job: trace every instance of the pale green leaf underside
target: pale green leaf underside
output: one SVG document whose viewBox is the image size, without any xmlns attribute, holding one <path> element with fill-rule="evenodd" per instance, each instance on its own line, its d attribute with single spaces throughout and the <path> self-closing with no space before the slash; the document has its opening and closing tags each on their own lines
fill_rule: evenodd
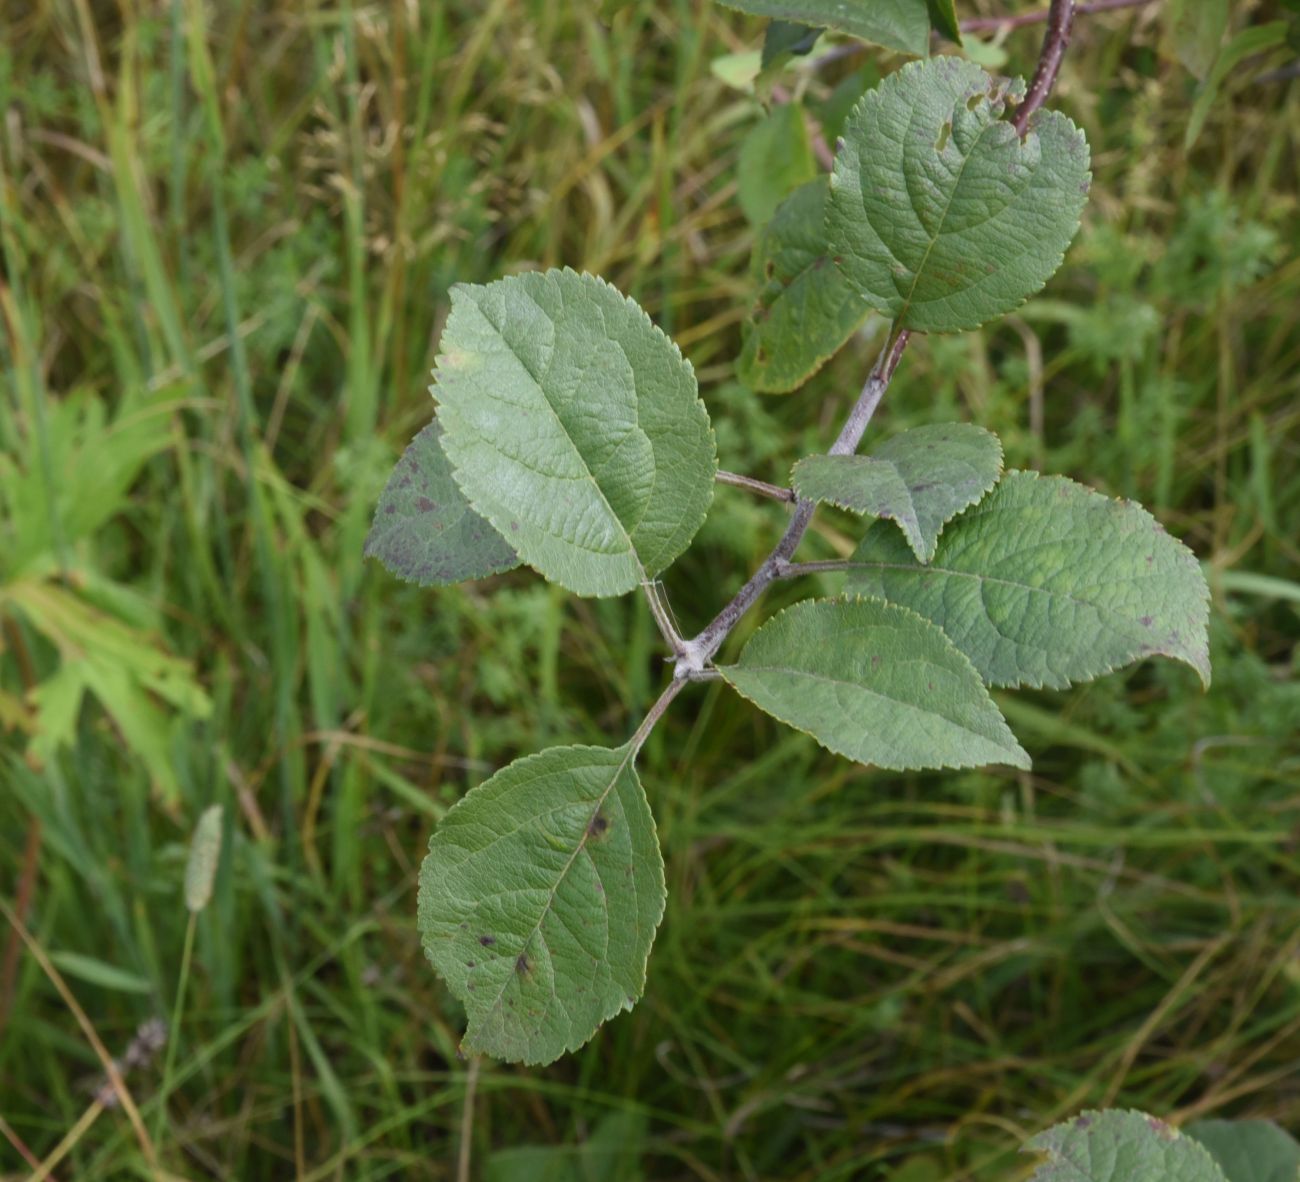
<svg viewBox="0 0 1300 1182">
<path fill-rule="evenodd" d="M 743 212 L 752 225 L 760 226 L 769 221 L 782 201 L 791 193 L 818 174 L 802 106 L 796 102 L 774 106 L 747 134 L 739 151 L 737 163 L 737 196 Z"/>
<path fill-rule="evenodd" d="M 1042 477 L 1030 472 L 1009 472 L 987 497 L 946 526 L 935 559 L 921 566 L 891 527 L 873 523 L 853 556 L 847 589 L 908 606 L 940 626 L 990 685 L 1064 688 L 1157 653 L 1186 662 L 1209 684 L 1208 589 L 1196 558 L 1140 505 L 1104 496 L 1062 477 Z"/>
<path fill-rule="evenodd" d="M 829 750 L 866 764 L 897 770 L 979 766 L 997 762 L 1027 768 L 1030 761 L 1003 720 L 971 664 L 936 627 L 910 611 L 875 599 L 803 601 L 772 618 L 753 635 L 735 665 L 719 668 L 723 678 L 767 713 L 809 734 Z"/>
<path fill-rule="evenodd" d="M 1046 1155 L 1047 1160 L 1033 1173 L 1032 1182 L 1225 1182 L 1224 1176 L 1208 1152 L 1197 1142 L 1161 1121 L 1136 1111 L 1112 1110 L 1086 1113 L 1049 1129 L 1030 1140 L 1024 1150 Z"/>
<path fill-rule="evenodd" d="M 394 575 L 422 586 L 443 585 L 486 577 L 518 566 L 516 554 L 488 522 L 474 511 L 452 476 L 451 468 L 440 442 L 441 430 L 435 419 L 416 436 L 398 462 L 381 495 L 365 546 L 365 555 L 376 558 Z"/>
<path fill-rule="evenodd" d="M 968 330 L 1018 306 L 1056 271 L 1077 229 L 1090 181 L 1088 146 L 1082 133 L 1062 114 L 1040 110 L 1033 118 L 1023 142 L 1001 114 L 1008 98 L 1007 83 L 954 56 L 907 64 L 863 97 L 846 122 L 833 173 L 827 219 L 828 241 L 843 271 L 860 295 L 903 328 L 931 332 Z"/>
<path fill-rule="evenodd" d="M 514 762 L 471 791 L 448 812 L 432 839 L 420 873 L 419 924 L 428 957 L 469 1015 L 463 1049 L 511 1061 L 543 1064 L 586 1043 L 601 1023 L 633 1004 L 643 991 L 647 959 L 665 903 L 664 873 L 653 818 L 633 766 L 635 751 L 630 745 L 617 749 L 577 746 L 552 748 Z"/>
<path fill-rule="evenodd" d="M 1002 444 L 993 434 L 971 424 L 944 424 L 917 428 L 895 435 L 867 456 L 812 456 L 798 462 L 793 469 L 793 485 L 801 497 L 838 506 L 852 512 L 895 521 L 919 561 L 931 560 L 945 523 L 963 509 L 975 503 L 996 484 L 1002 469 Z"/>
<path fill-rule="evenodd" d="M 443 445 L 464 495 L 527 563 L 551 580 L 583 595 L 619 595 L 659 573 L 683 551 L 702 523 L 711 500 L 716 462 L 713 436 L 691 366 L 639 306 L 596 277 L 554 270 L 504 279 L 485 286 L 455 286 L 435 376 Z"/>
<path fill-rule="evenodd" d="M 727 6 L 750 14 L 834 29 L 882 46 L 920 57 L 928 54 L 930 19 L 926 0 L 721 0 Z"/>
<path fill-rule="evenodd" d="M 739 377 L 752 389 L 765 392 L 787 392 L 801 385 L 838 351 L 871 311 L 835 266 L 825 246 L 824 211 L 828 187 L 827 177 L 820 177 L 797 189 L 782 203 L 760 237 L 753 254 L 751 273 L 760 291 L 752 318 L 743 325 L 743 345 L 738 364 Z"/>
<path fill-rule="evenodd" d="M 1203 1145 L 1218 1164 L 1228 1182 L 1296 1182 L 1300 1177 L 1300 1144 L 1279 1126 L 1268 1120 L 1205 1120 L 1192 1123 L 1184 1128 L 1184 1134 Z"/>
</svg>

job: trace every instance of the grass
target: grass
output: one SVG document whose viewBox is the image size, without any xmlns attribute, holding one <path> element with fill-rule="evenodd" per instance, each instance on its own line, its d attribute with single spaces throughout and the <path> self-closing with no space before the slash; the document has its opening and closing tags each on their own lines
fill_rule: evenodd
<svg viewBox="0 0 1300 1182">
<path fill-rule="evenodd" d="M 993 1180 L 1024 1176 L 1020 1141 L 1066 1112 L 1112 1102 L 1174 1116 L 1260 1114 L 1300 1128 L 1300 686 L 1295 655 L 1300 521 L 1300 271 L 1295 86 L 1234 73 L 1192 152 L 1181 147 L 1196 83 L 1161 55 L 1155 9 L 1082 18 L 1058 100 L 1089 131 L 1097 173 L 1085 231 L 1045 295 L 983 332 L 915 343 L 890 394 L 879 429 L 966 416 L 1002 435 L 1011 465 L 1038 465 L 1144 501 L 1206 561 L 1214 594 L 1212 692 L 1181 667 L 1147 665 L 1066 694 L 1018 694 L 1003 701 L 1035 772 L 898 777 L 849 766 L 710 685 L 685 693 L 647 747 L 643 771 L 665 848 L 671 896 L 643 1001 L 576 1055 L 540 1072 L 457 1058 L 460 1014 L 423 959 L 414 925 L 414 878 L 431 826 L 465 789 L 514 756 L 556 741 L 621 741 L 663 681 L 654 628 L 641 602 L 573 600 L 524 573 L 431 595 L 398 584 L 359 557 L 372 505 L 398 450 L 430 414 L 424 387 L 450 284 L 543 264 L 596 270 L 641 301 L 695 362 L 726 467 L 774 480 L 831 434 L 873 351 L 855 342 L 800 395 L 758 399 L 734 383 L 751 234 L 735 204 L 735 151 L 759 108 L 710 74 L 713 57 L 755 44 L 756 25 L 687 0 L 632 0 L 603 23 L 589 7 L 518 0 L 400 5 L 35 0 L 0 17 L 0 316 L 4 366 L 0 426 L 0 858 L 11 921 L 0 938 L 0 1169 L 16 1179 L 68 1139 L 54 1178 L 426 1179 L 511 1178 L 544 1176 L 525 1146 L 552 1146 L 584 1178 Z M 120 1057 L 146 1021 L 174 1012 L 188 920 L 182 889 L 190 831 L 210 803 L 225 806 L 224 857 L 201 915 L 169 1072 L 161 1054 L 124 1072 L 138 1126 L 116 1105 L 90 1114 L 105 1071 L 89 1033 Z M 780 528 L 781 509 L 720 487 L 712 520 L 666 582 L 685 627 L 698 628 Z M 854 523 L 827 513 L 806 545 L 810 558 L 843 553 Z M 1036 31 L 1008 38 L 1009 70 L 1032 65 Z M 1237 28 L 1282 11 L 1234 5 Z"/>
</svg>

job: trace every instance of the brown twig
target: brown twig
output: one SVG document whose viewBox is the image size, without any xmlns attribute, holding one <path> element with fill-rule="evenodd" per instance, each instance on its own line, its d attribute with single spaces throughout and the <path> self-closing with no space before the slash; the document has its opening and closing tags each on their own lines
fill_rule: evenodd
<svg viewBox="0 0 1300 1182">
<path fill-rule="evenodd" d="M 686 652 L 678 663 L 676 676 L 683 677 L 700 670 L 714 655 L 734 626 L 778 576 L 781 565 L 788 562 L 809 527 L 816 505 L 811 500 L 798 499 L 789 525 L 774 549 L 736 595 L 698 635 L 685 643 Z M 901 331 L 887 342 L 835 442 L 829 450 L 832 455 L 852 454 L 856 449 L 895 371 L 909 338 L 908 331 Z"/>
<path fill-rule="evenodd" d="M 683 679 L 700 674 L 739 621 L 773 581 L 788 574 L 792 556 L 810 525 L 816 504 L 802 498 L 796 501 L 793 516 L 778 543 L 734 597 L 697 636 L 684 643 L 685 652 L 677 661 L 674 678 Z M 1033 80 L 1012 124 L 1021 135 L 1030 117 L 1040 108 L 1054 86 L 1072 29 L 1076 0 L 1053 0 L 1047 15 L 1047 28 Z M 906 329 L 890 336 L 830 452 L 834 456 L 854 453 L 895 371 L 908 342 L 910 333 Z"/>
<path fill-rule="evenodd" d="M 1024 101 L 1016 111 L 1011 123 L 1022 136 L 1030 118 L 1041 107 L 1054 86 L 1072 32 L 1076 0 L 1052 0 L 1047 19 L 1047 26 L 1037 65 Z"/>
</svg>

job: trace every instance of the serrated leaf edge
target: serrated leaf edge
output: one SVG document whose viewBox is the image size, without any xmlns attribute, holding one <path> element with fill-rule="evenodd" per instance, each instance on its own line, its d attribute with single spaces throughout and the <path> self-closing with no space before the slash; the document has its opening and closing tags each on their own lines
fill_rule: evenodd
<svg viewBox="0 0 1300 1182">
<path fill-rule="evenodd" d="M 1202 1143 L 1185 1133 L 1177 1126 L 1136 1109 L 1091 1109 L 1079 1113 L 1075 1116 L 1042 1131 L 1024 1143 L 1020 1150 L 1021 1154 L 1036 1153 L 1048 1159 L 1037 1167 L 1028 1182 L 1037 1182 L 1042 1166 L 1059 1164 L 1065 1160 L 1055 1147 L 1043 1143 L 1047 1137 L 1060 1129 L 1062 1136 L 1069 1134 L 1065 1126 L 1077 1126 L 1085 1120 L 1089 1124 L 1098 1119 L 1113 1115 L 1140 1117 L 1151 1125 L 1151 1131 L 1158 1136 L 1169 1134 L 1166 1139 L 1170 1141 L 1184 1141 L 1195 1147 L 1194 1152 L 1200 1152 L 1213 1169 L 1224 1182 L 1229 1182 L 1217 1160 Z"/>
<path fill-rule="evenodd" d="M 1082 220 L 1081 214 L 1066 246 L 1057 254 L 1051 271 L 1038 286 L 1026 292 L 1017 303 L 976 324 L 957 329 L 917 329 L 905 324 L 907 310 L 911 307 L 910 297 L 893 321 L 895 328 L 904 328 L 911 332 L 940 335 L 972 331 L 1018 310 L 1043 289 L 1064 263 L 1066 252 L 1078 233 Z M 1022 101 L 1025 93 L 1024 78 L 1008 78 L 993 74 L 970 61 L 970 64 L 984 73 L 993 87 L 971 90 L 967 98 L 983 93 L 995 108 L 994 122 L 1009 122 L 1004 117 L 1009 98 L 1015 98 Z M 1030 133 L 1041 136 L 1039 126 L 1047 119 L 1060 120 L 1083 145 L 1089 162 L 1084 181 L 1085 193 L 1090 190 L 1093 177 L 1091 166 L 1091 149 L 1084 131 L 1067 116 L 1057 110 L 1041 108 L 1031 116 L 1020 138 L 1023 144 Z M 949 58 L 941 56 L 913 60 L 892 73 L 863 95 L 846 116 L 844 126 L 846 130 L 857 120 L 871 99 L 879 100 L 887 84 L 909 71 L 926 68 Z M 862 292 L 841 267 L 841 273 L 858 294 L 876 313 L 889 317 L 891 313 L 877 304 L 873 298 Z M 836 187 L 839 175 L 838 168 L 830 173 L 832 190 Z M 839 158 L 838 150 L 845 138 L 843 132 L 837 142 L 836 164 Z M 1006 85 L 999 94 L 999 84 Z M 951 58 L 957 62 L 968 59 Z"/>
<path fill-rule="evenodd" d="M 676 342 L 657 325 L 641 305 L 602 277 L 584 270 L 578 271 L 567 265 L 560 268 L 520 272 L 514 275 L 504 276 L 485 284 L 454 283 L 449 290 L 454 304 L 455 294 L 474 288 L 486 288 L 531 274 L 546 276 L 556 274 L 591 280 L 612 292 L 639 315 L 653 332 L 668 344 L 676 358 L 684 364 L 695 389 L 695 401 L 704 417 L 705 432 L 710 445 L 710 457 L 711 467 L 708 491 L 693 531 L 680 552 L 660 567 L 653 562 L 647 563 L 632 542 L 631 533 L 619 522 L 643 582 L 648 579 L 647 568 L 660 573 L 687 549 L 707 517 L 714 495 L 718 465 L 716 435 L 707 406 L 700 396 L 698 379 L 691 361 L 684 355 Z M 509 543 L 509 538 L 499 521 L 494 516 L 477 505 L 463 485 L 461 473 L 450 454 L 446 452 L 453 479 L 473 509 L 491 525 Z M 448 356 L 441 349 L 441 337 L 431 373 L 434 381 L 427 390 L 437 403 L 441 366 Z M 595 598 L 608 598 L 630 593 L 635 587 L 615 591 L 581 592 L 565 587 L 575 594 Z M 548 582 L 556 581 L 537 571 Z M 678 522 L 686 522 L 684 514 Z M 658 468 L 656 468 L 656 484 L 658 479 Z"/>
<path fill-rule="evenodd" d="M 986 680 L 980 673 L 981 681 L 991 688 L 1006 689 L 1020 688 L 1062 690 L 1085 684 L 1154 657 L 1163 657 L 1193 669 L 1201 679 L 1204 691 L 1211 686 L 1211 671 L 1208 640 L 1209 606 L 1212 601 L 1208 585 L 1201 571 L 1202 602 L 1204 609 L 1204 621 L 1201 629 L 1206 635 L 1204 668 L 1178 655 L 1157 650 L 1142 654 L 1130 661 L 1107 664 L 1096 673 L 1086 678 L 1056 681 L 1026 677 L 1016 681 Z M 1090 486 L 1060 474 L 1045 474 L 1032 470 L 1007 469 L 1002 476 L 1026 475 L 1045 481 L 1061 481 L 1107 500 L 1120 502 L 1140 510 L 1184 553 L 1197 570 L 1201 569 L 1192 551 L 1181 540 L 1168 532 L 1160 521 L 1140 503 L 1123 497 L 1111 497 Z M 881 563 L 853 563 L 850 558 L 849 576 L 855 567 L 871 570 L 909 570 L 913 568 Z M 952 571 L 931 564 L 921 563 L 931 571 L 961 577 L 978 578 L 968 572 Z M 982 500 L 962 510 L 959 516 L 978 508 L 982 504 Z M 893 605 L 894 600 L 885 600 Z"/>
<path fill-rule="evenodd" d="M 727 674 L 731 666 L 717 666 L 718 673 L 736 693 L 761 711 L 795 730 L 808 735 L 820 746 L 838 756 L 859 764 L 891 771 L 958 770 L 991 765 L 983 764 L 958 764 L 943 762 L 927 764 L 922 767 L 911 767 L 880 763 L 864 764 L 855 757 L 829 746 L 806 728 L 759 703 L 731 681 Z M 931 628 L 938 630 L 949 647 L 970 669 L 980 687 L 984 688 L 983 679 L 968 657 L 958 649 L 947 634 L 933 622 L 907 606 L 869 595 L 853 594 L 802 600 L 783 609 L 767 619 L 760 628 L 766 627 L 787 613 L 805 604 L 837 604 L 847 602 L 874 602 L 905 613 Z M 1025 759 L 1023 763 L 1007 761 L 1007 766 L 1029 771 L 1031 760 L 990 695 L 985 690 L 986 698 L 1003 723 L 1016 751 Z M 986 736 L 977 735 L 982 740 L 992 742 Z"/>
<path fill-rule="evenodd" d="M 605 802 L 619 777 L 630 765 L 638 786 L 645 795 L 635 764 L 639 750 L 630 741 L 615 748 L 591 744 L 560 744 L 559 748 L 577 752 L 627 753 L 625 759 L 616 766 L 607 786 L 591 809 L 593 818 Z M 637 988 L 634 1000 L 639 1000 L 644 994 L 650 952 L 666 911 L 666 875 L 655 817 L 647 796 L 646 804 L 661 877 L 665 882 L 665 892 L 652 923 L 646 957 L 637 967 Z M 426 857 L 430 854 L 443 823 L 481 788 L 507 769 L 520 769 L 541 759 L 556 748 L 545 748 L 509 762 L 469 790 L 449 808 L 429 840 Z M 526 1055 L 516 1059 L 503 1060 L 533 1066 L 542 1066 L 578 1049 L 591 1040 L 604 1024 L 631 1007 L 625 1000 L 606 1013 L 587 1036 L 576 1042 L 566 1041 L 566 1045 L 553 1058 L 531 1058 Z M 590 818 L 588 825 L 560 875 L 542 911 L 542 919 L 549 913 L 560 886 L 585 845 L 589 834 Z M 474 1042 L 474 1027 L 480 1025 L 484 1019 L 470 1020 L 458 1047 L 465 1054 L 482 1053 L 497 1056 L 491 1048 Z M 420 927 L 421 941 L 427 960 L 450 990 L 450 984 L 434 962 L 425 938 L 426 932 Z M 526 946 L 536 935 L 542 922 L 541 918 L 523 942 Z M 493 1004 L 494 1009 L 499 1006 L 505 991 L 504 984 Z M 459 992 L 451 991 L 462 1005 L 467 1004 Z"/>
<path fill-rule="evenodd" d="M 981 503 L 996 487 L 1006 473 L 1004 449 L 1000 437 L 995 433 L 975 424 L 959 424 L 971 427 L 992 438 L 997 446 L 997 471 L 993 481 L 988 487 L 978 492 L 972 500 L 957 508 L 940 522 L 929 556 L 918 551 L 907 531 L 896 518 L 880 516 L 863 511 L 830 497 L 812 498 L 819 503 L 827 503 L 860 517 L 890 521 L 898 526 L 913 553 L 921 565 L 928 566 L 936 556 L 943 533 L 948 523 Z M 812 455 L 797 461 L 791 471 L 791 485 L 801 498 L 805 494 L 798 489 L 796 473 L 800 465 L 809 459 L 819 459 L 821 455 Z M 890 465 L 897 473 L 897 465 L 892 461 L 870 453 L 859 458 L 869 459 Z"/>
</svg>

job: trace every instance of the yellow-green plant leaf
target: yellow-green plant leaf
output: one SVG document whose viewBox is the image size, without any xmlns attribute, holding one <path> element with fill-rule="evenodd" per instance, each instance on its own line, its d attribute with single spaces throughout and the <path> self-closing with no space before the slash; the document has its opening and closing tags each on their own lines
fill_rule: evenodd
<svg viewBox="0 0 1300 1182">
<path fill-rule="evenodd" d="M 793 191 L 818 174 L 803 108 L 799 103 L 791 102 L 775 106 L 747 134 L 740 147 L 737 165 L 738 202 L 751 225 L 762 225 L 771 219 L 780 203 Z"/>
<path fill-rule="evenodd" d="M 737 365 L 740 378 L 753 389 L 764 392 L 787 392 L 801 385 L 838 351 L 869 314 L 870 309 L 835 266 L 825 244 L 824 210 L 828 188 L 827 177 L 820 177 L 800 187 L 783 202 L 761 234 L 752 256 L 751 273 L 758 288 L 757 305 L 743 328 L 743 348 Z"/>
<path fill-rule="evenodd" d="M 1208 588 L 1196 558 L 1138 504 L 1107 497 L 1063 477 L 1041 477 L 1031 472 L 1009 472 L 990 494 L 947 526 L 932 563 L 920 565 L 891 526 L 872 524 L 852 558 L 847 589 L 909 607 L 941 627 L 990 685 L 1061 688 L 1090 679 L 1151 655 L 1164 655 L 1190 664 L 1209 685 Z"/>
<path fill-rule="evenodd" d="M 1023 84 L 995 78 L 972 63 L 951 56 L 906 65 L 864 96 L 846 121 L 832 176 L 827 220 L 829 245 L 850 282 L 864 299 L 908 330 L 947 332 L 971 329 L 1018 306 L 1056 271 L 1077 229 L 1090 181 L 1088 146 L 1082 132 L 1060 113 L 1039 110 L 1031 119 L 1023 139 L 1001 114 L 1023 95 Z"/>
<path fill-rule="evenodd" d="M 466 1010 L 469 1020 L 463 1049 L 512 1061 L 546 1063 L 586 1042 L 602 1022 L 634 1004 L 644 988 L 646 962 L 665 903 L 664 873 L 653 818 L 633 766 L 635 750 L 630 744 L 617 749 L 577 746 L 552 748 L 514 762 L 471 791 L 448 812 L 432 839 L 420 873 L 419 922 L 427 955 Z"/>
<path fill-rule="evenodd" d="M 1003 720 L 970 662 L 937 627 L 907 609 L 872 599 L 803 601 L 773 617 L 752 636 L 735 665 L 719 668 L 723 678 L 767 713 L 807 733 L 830 750 L 863 763 L 896 770 L 978 766 L 998 762 L 1028 768 L 1029 759 Z"/>
<path fill-rule="evenodd" d="M 381 495 L 365 546 L 365 556 L 377 558 L 393 575 L 422 586 L 443 585 L 481 578 L 518 566 L 517 555 L 490 523 L 474 511 L 452 476 L 451 468 L 440 442 L 442 431 L 435 419 L 415 437 L 398 462 Z"/>
<path fill-rule="evenodd" d="M 703 521 L 712 496 L 716 459 L 713 435 L 691 366 L 640 307 L 600 279 L 567 270 L 519 275 L 482 286 L 456 285 L 435 374 L 443 445 L 457 482 L 469 501 L 524 560 L 549 579 L 585 596 L 627 593 L 664 569 L 685 549 Z"/>
<path fill-rule="evenodd" d="M 895 521 L 919 561 L 926 563 L 932 558 L 944 524 L 962 510 L 977 502 L 995 485 L 1002 471 L 1002 447 L 995 435 L 971 424 L 944 424 L 915 428 L 890 438 L 868 455 L 817 455 L 800 460 L 793 469 L 793 485 L 801 497 L 832 504 L 852 512 Z"/>
<path fill-rule="evenodd" d="M 1030 1140 L 1024 1150 L 1045 1155 L 1046 1159 L 1033 1174 L 1030 1182 L 1227 1182 L 1211 1155 L 1199 1143 L 1164 1122 L 1138 1111 L 1111 1110 L 1085 1113 L 1049 1129 Z"/>
<path fill-rule="evenodd" d="M 926 0 L 721 0 L 729 7 L 755 15 L 834 29 L 884 47 L 923 57 L 928 51 L 930 16 Z"/>
</svg>

